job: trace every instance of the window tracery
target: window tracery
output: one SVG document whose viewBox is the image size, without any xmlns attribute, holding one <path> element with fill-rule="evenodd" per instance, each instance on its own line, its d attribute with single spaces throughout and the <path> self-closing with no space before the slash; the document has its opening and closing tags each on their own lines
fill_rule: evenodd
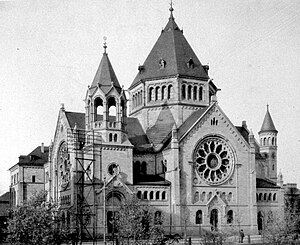
<svg viewBox="0 0 300 245">
<path fill-rule="evenodd" d="M 223 139 L 215 137 L 209 137 L 200 142 L 196 148 L 195 153 L 194 159 L 196 170 L 201 178 L 207 183 L 211 185 L 217 185 L 223 183 L 229 179 L 232 174 L 234 167 L 234 155 L 232 150 L 230 146 Z"/>
</svg>

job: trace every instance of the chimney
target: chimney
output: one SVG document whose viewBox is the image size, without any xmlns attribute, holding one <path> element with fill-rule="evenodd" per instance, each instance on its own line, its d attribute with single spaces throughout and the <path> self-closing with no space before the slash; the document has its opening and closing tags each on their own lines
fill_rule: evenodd
<svg viewBox="0 0 300 245">
<path fill-rule="evenodd" d="M 41 153 L 44 153 L 44 143 L 41 143 Z"/>
<path fill-rule="evenodd" d="M 242 121 L 242 128 L 243 126 L 246 130 L 247 128 L 247 126 L 246 121 Z"/>
</svg>

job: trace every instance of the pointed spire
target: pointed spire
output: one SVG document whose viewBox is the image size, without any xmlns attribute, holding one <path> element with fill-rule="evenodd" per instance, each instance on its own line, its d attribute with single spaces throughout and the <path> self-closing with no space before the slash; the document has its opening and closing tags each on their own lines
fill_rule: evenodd
<svg viewBox="0 0 300 245">
<path fill-rule="evenodd" d="M 278 131 L 276 129 L 271 116 L 269 110 L 269 106 L 267 103 L 267 111 L 265 116 L 264 119 L 261 129 L 259 132 L 260 133 L 265 132 L 272 131 L 277 133 Z"/>
<path fill-rule="evenodd" d="M 207 81 L 209 77 L 206 70 L 204 69 L 202 64 L 194 52 L 192 48 L 184 36 L 183 33 L 178 26 L 173 16 L 173 3 L 171 0 L 170 9 L 170 17 L 167 23 L 145 61 L 141 66 L 137 75 L 129 88 L 131 89 L 138 85 L 142 81 L 156 78 L 172 76 L 180 76 L 196 78 Z M 161 61 L 164 61 L 164 66 L 161 65 Z M 191 66 L 189 62 L 193 62 Z"/>
<path fill-rule="evenodd" d="M 107 43 L 106 42 L 107 38 L 105 36 L 104 38 L 104 42 L 103 46 L 104 50 L 103 56 L 100 63 L 94 78 L 91 88 L 100 86 L 104 93 L 106 93 L 110 90 L 112 86 L 116 88 L 119 92 L 121 91 L 121 87 L 119 83 L 115 73 L 108 57 L 108 55 L 106 51 L 107 47 Z"/>
<path fill-rule="evenodd" d="M 170 5 L 169 12 L 170 10 L 170 18 L 174 19 L 173 14 L 174 9 L 173 6 L 173 1 L 171 0 Z"/>
</svg>

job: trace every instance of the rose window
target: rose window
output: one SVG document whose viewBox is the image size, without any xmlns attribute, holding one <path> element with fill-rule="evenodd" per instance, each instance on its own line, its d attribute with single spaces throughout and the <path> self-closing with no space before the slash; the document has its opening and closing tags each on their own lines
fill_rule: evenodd
<svg viewBox="0 0 300 245">
<path fill-rule="evenodd" d="M 231 175 L 233 171 L 234 167 L 234 156 L 233 152 L 231 148 L 223 139 L 210 137 L 211 138 L 207 138 L 201 142 L 196 149 L 195 154 L 196 171 L 203 180 L 207 183 L 213 185 L 224 183 Z"/>
</svg>

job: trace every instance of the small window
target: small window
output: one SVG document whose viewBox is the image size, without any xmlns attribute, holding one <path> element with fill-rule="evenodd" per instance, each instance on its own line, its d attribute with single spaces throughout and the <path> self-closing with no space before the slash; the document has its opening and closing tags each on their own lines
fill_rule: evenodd
<svg viewBox="0 0 300 245">
<path fill-rule="evenodd" d="M 166 200 L 166 192 L 164 190 L 162 193 L 162 200 Z"/>
<path fill-rule="evenodd" d="M 153 191 L 150 191 L 149 195 L 149 199 L 152 200 L 154 199 L 154 196 Z"/>
<path fill-rule="evenodd" d="M 36 176 L 34 174 L 32 177 L 32 183 L 35 183 L 36 179 Z"/>
<path fill-rule="evenodd" d="M 143 192 L 139 191 L 137 193 L 137 198 L 140 199 L 142 198 L 142 193 Z"/>
<path fill-rule="evenodd" d="M 114 134 L 114 142 L 117 142 L 117 134 Z"/>
<path fill-rule="evenodd" d="M 203 221 L 201 220 L 203 220 L 202 215 L 202 210 L 198 210 L 196 213 L 196 217 L 194 218 L 196 218 L 195 223 L 198 224 L 202 224 Z"/>
<path fill-rule="evenodd" d="M 148 192 L 146 190 L 143 194 L 143 199 L 146 200 L 148 199 Z"/>
<path fill-rule="evenodd" d="M 182 99 L 186 99 L 186 86 L 184 83 L 182 86 Z"/>
<path fill-rule="evenodd" d="M 227 224 L 232 224 L 233 222 L 233 211 L 231 210 L 229 210 L 227 214 Z"/>
<path fill-rule="evenodd" d="M 157 201 L 158 200 L 160 199 L 160 192 L 158 190 L 155 195 L 157 196 L 155 197 Z"/>
<path fill-rule="evenodd" d="M 161 211 L 156 211 L 154 215 L 154 224 L 161 224 L 162 222 L 161 218 L 162 219 L 161 215 L 162 217 L 162 215 Z"/>
</svg>

